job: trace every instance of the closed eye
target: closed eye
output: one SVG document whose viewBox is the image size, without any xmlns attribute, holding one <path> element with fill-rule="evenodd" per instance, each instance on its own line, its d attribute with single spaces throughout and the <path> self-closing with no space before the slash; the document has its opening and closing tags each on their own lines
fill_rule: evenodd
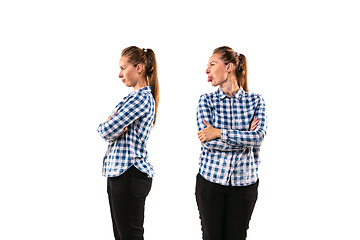
<svg viewBox="0 0 360 240">
<path fill-rule="evenodd" d="M 211 61 L 213 62 L 209 62 L 211 63 L 206 66 L 210 66 L 208 65 L 213 66 L 214 66 L 216 62 L 215 61 Z"/>
</svg>

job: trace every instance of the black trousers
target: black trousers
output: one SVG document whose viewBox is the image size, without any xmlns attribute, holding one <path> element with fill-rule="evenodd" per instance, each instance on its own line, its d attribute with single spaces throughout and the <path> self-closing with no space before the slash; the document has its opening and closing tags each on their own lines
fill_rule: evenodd
<svg viewBox="0 0 360 240">
<path fill-rule="evenodd" d="M 196 199 L 200 215 L 203 235 L 203 240 L 245 240 L 247 235 L 247 231 L 251 217 L 258 195 L 258 181 L 254 184 L 245 187 L 233 186 L 225 186 L 207 181 L 199 174 L 197 175 L 196 190 Z"/>
<path fill-rule="evenodd" d="M 145 204 L 145 200 L 151 188 L 152 183 L 152 179 L 147 177 L 147 174 L 141 172 L 135 167 L 133 166 L 124 173 L 118 177 L 114 177 L 108 178 L 108 184 L 107 188 L 113 225 L 114 236 L 116 240 L 143 240 L 144 227 L 143 229 Z"/>
</svg>

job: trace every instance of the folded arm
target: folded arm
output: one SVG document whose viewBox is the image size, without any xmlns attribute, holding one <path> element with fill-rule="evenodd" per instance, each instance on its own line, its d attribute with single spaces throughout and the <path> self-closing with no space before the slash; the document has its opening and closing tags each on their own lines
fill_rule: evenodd
<svg viewBox="0 0 360 240">
<path fill-rule="evenodd" d="M 105 123 L 100 124 L 97 130 L 100 135 L 104 140 L 109 141 L 113 141 L 126 131 L 127 127 L 136 120 L 144 116 L 148 112 L 150 108 L 150 104 L 146 97 L 141 95 L 137 95 L 129 98 L 113 116 L 109 117 L 108 121 L 104 122 Z"/>
<path fill-rule="evenodd" d="M 254 131 L 243 131 L 228 129 L 221 129 L 221 140 L 226 143 L 233 146 L 244 147 L 242 148 L 251 147 L 260 147 L 264 138 L 266 134 L 267 128 L 267 118 L 265 104 L 264 99 L 261 97 L 255 111 L 254 118 L 259 120 L 258 125 Z"/>
<path fill-rule="evenodd" d="M 239 151 L 245 148 L 237 146 L 228 144 L 220 139 L 221 135 L 221 130 L 213 128 L 212 112 L 213 110 L 205 95 L 202 95 L 200 98 L 197 110 L 197 117 L 198 135 L 199 139 L 204 147 L 210 150 L 229 151 Z"/>
</svg>

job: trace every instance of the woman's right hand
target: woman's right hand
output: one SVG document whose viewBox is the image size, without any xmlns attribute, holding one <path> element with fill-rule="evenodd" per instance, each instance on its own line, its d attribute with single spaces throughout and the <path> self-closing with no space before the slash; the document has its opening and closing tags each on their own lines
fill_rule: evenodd
<svg viewBox="0 0 360 240">
<path fill-rule="evenodd" d="M 258 125 L 259 121 L 258 118 L 254 118 L 251 123 L 250 127 L 250 131 L 254 131 Z"/>
<path fill-rule="evenodd" d="M 117 110 L 113 115 L 108 117 L 107 121 L 108 121 L 117 114 L 119 110 Z"/>
</svg>

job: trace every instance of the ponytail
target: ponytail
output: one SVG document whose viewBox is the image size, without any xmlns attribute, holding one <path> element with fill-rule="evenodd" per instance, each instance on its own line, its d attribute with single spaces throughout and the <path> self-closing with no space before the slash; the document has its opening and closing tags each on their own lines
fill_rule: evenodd
<svg viewBox="0 0 360 240">
<path fill-rule="evenodd" d="M 247 61 L 246 57 L 242 54 L 238 54 L 240 55 L 237 55 L 239 60 L 237 61 L 239 62 L 236 69 L 236 74 L 239 86 L 241 86 L 244 90 L 245 92 L 249 92 L 248 88 L 247 79 Z"/>
<path fill-rule="evenodd" d="M 245 92 L 249 92 L 248 88 L 247 77 L 247 62 L 246 57 L 242 54 L 237 54 L 234 50 L 229 47 L 225 46 L 221 47 L 219 47 L 214 50 L 212 54 L 221 54 L 220 59 L 223 60 L 226 65 L 230 63 L 230 62 L 234 64 L 235 68 L 235 71 L 238 85 L 243 88 Z"/>
<path fill-rule="evenodd" d="M 148 81 L 149 86 L 151 87 L 151 91 L 154 99 L 155 101 L 155 109 L 154 126 L 156 122 L 156 121 L 158 105 L 159 101 L 159 87 L 157 71 L 157 64 L 155 54 L 153 50 L 151 49 L 144 49 L 146 56 L 147 61 L 146 62 L 146 77 Z"/>
<path fill-rule="evenodd" d="M 151 91 L 155 102 L 155 109 L 154 126 L 156 122 L 156 121 L 158 105 L 159 101 L 159 88 L 157 72 L 157 64 L 155 54 L 152 49 L 142 49 L 135 46 L 131 46 L 131 47 L 126 48 L 122 51 L 121 56 L 126 56 L 128 57 L 128 61 L 135 66 L 136 66 L 141 63 L 144 64 L 145 70 L 145 76 L 149 86 L 151 87 Z"/>
</svg>

